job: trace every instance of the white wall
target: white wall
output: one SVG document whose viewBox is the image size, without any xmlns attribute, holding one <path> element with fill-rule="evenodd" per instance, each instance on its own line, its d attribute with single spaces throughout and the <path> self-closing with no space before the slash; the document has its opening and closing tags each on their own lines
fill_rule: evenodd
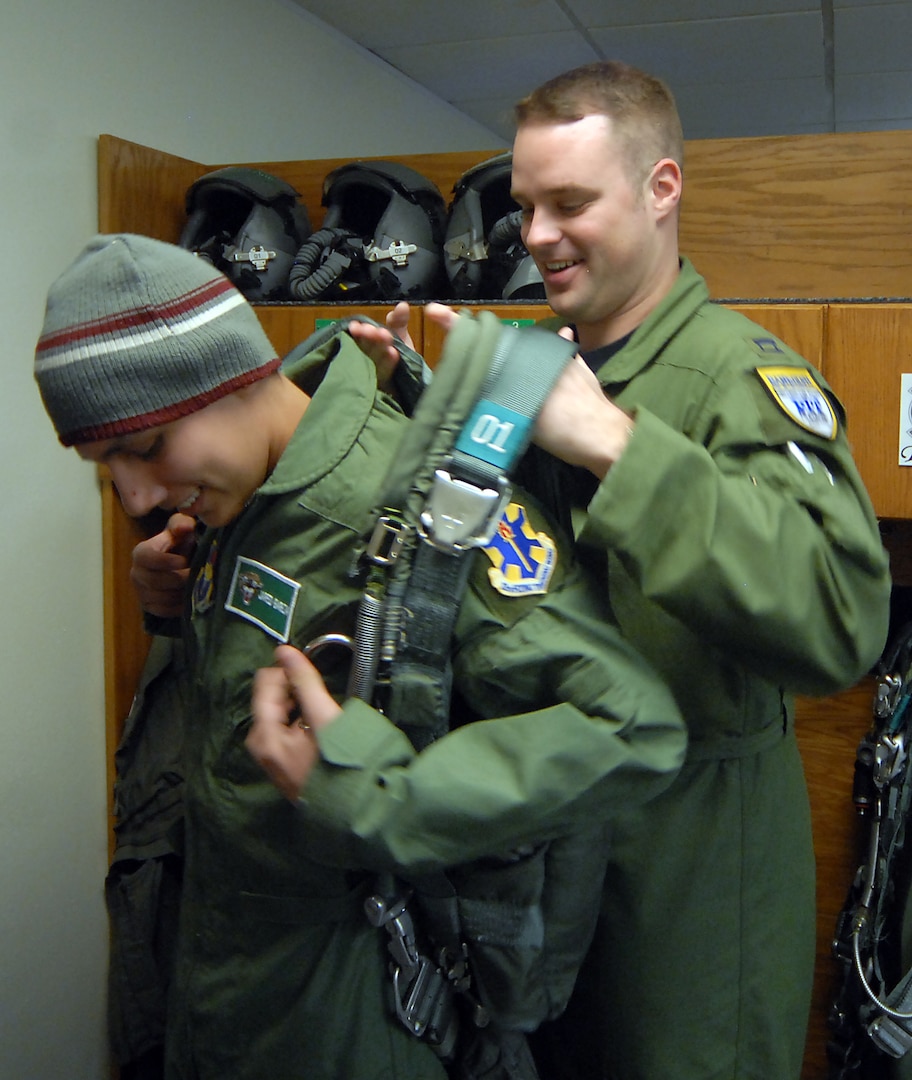
<svg viewBox="0 0 912 1080">
<path fill-rule="evenodd" d="M 47 286 L 96 230 L 95 145 L 98 133 L 110 133 L 203 162 L 371 155 L 498 147 L 498 138 L 348 43 L 284 0 L 4 0 L 0 13 L 0 304 L 4 349 L 0 418 L 0 556 L 4 583 L 0 646 L 0 1077 L 18 1080 L 100 1080 L 108 1075 L 104 1028 L 106 930 L 102 886 L 106 863 L 100 508 L 93 470 L 57 444 L 32 380 L 32 360 Z"/>
</svg>

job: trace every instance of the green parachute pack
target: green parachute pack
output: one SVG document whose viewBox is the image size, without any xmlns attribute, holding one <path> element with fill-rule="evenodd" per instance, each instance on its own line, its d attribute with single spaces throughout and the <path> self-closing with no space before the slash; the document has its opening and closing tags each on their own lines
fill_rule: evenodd
<svg viewBox="0 0 912 1080">
<path fill-rule="evenodd" d="M 391 393 L 412 417 L 376 506 L 373 532 L 360 557 L 365 575 L 347 694 L 369 701 L 402 729 L 419 751 L 449 730 L 451 703 L 450 640 L 474 552 L 490 539 L 511 492 L 510 474 L 528 446 L 537 413 L 577 346 L 538 327 L 516 328 L 484 310 L 474 317 L 463 313 L 447 336 L 441 361 L 432 377 L 422 358 L 402 344 Z M 596 922 L 606 847 L 604 823 L 595 822 L 587 831 L 450 872 L 410 878 L 384 875 L 365 904 L 367 917 L 387 935 L 396 1014 L 410 1032 L 433 1046 L 457 1080 L 536 1080 L 538 1075 L 524 1036 L 564 1010 Z M 344 349 L 359 348 L 347 331 L 354 315 L 324 327 L 290 352 L 285 362 L 326 364 Z"/>
</svg>

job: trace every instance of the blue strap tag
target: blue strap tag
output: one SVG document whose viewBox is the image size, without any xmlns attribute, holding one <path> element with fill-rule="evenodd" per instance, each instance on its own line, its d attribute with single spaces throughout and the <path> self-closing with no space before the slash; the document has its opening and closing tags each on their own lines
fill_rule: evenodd
<svg viewBox="0 0 912 1080">
<path fill-rule="evenodd" d="M 526 434 L 532 424 L 532 419 L 505 406 L 487 399 L 480 399 L 466 423 L 455 445 L 456 450 L 495 466 L 504 472 L 511 468 L 515 460 L 526 444 Z"/>
</svg>

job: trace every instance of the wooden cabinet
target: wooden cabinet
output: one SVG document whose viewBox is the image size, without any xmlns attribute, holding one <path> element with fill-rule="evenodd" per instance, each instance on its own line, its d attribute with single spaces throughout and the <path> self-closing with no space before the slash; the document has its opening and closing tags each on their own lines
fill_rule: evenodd
<svg viewBox="0 0 912 1080">
<path fill-rule="evenodd" d="M 899 214 L 912 214 L 912 196 L 896 175 L 897 163 L 912 153 L 912 131 L 734 140 L 698 140 L 686 144 L 688 179 L 681 224 L 682 251 L 692 257 L 717 297 L 746 297 L 725 301 L 784 339 L 821 369 L 845 403 L 859 466 L 879 517 L 912 520 L 912 470 L 897 465 L 899 422 L 898 381 L 904 367 L 911 372 L 907 304 L 838 299 L 832 297 L 903 296 L 911 292 L 912 230 L 895 227 Z M 99 222 L 102 232 L 133 231 L 175 241 L 184 223 L 184 192 L 197 177 L 226 163 L 201 164 L 104 134 L 99 141 Z M 338 305 L 281 304 L 257 306 L 258 313 L 281 354 L 310 334 L 316 320 L 346 310 Z M 283 178 L 300 192 L 315 228 L 322 221 L 321 190 L 324 177 L 345 159 L 249 163 Z M 446 196 L 466 168 L 490 156 L 490 152 L 395 156 L 434 181 Z M 438 356 L 442 337 L 417 308 L 410 327 L 417 346 L 432 360 Z M 548 306 L 516 305 L 516 317 L 540 316 Z M 369 312 L 381 320 L 388 308 L 370 305 Z M 510 305 L 503 305 L 502 317 L 509 317 Z"/>
<path fill-rule="evenodd" d="M 904 431 L 912 432 L 912 399 L 902 397 L 901 378 L 904 373 L 912 376 L 912 303 L 875 305 L 830 304 L 827 313 L 827 376 L 849 408 L 848 433 L 858 465 L 879 516 L 894 519 L 912 519 L 912 461 L 906 466 L 899 464 L 901 419 Z M 912 433 L 906 440 L 912 445 Z"/>
<path fill-rule="evenodd" d="M 259 319 L 278 354 L 283 356 L 322 326 L 356 310 L 371 317 L 378 322 L 383 322 L 392 305 L 388 304 L 364 305 L 356 309 L 338 305 L 289 304 L 263 304 L 255 306 Z M 415 348 L 421 353 L 424 348 L 424 321 L 419 307 L 410 320 L 410 330 Z"/>
<path fill-rule="evenodd" d="M 900 164 L 912 154 L 912 131 L 862 134 L 703 141 L 687 143 L 687 192 L 682 211 L 682 249 L 705 275 L 714 297 L 744 297 L 726 302 L 787 342 L 819 368 L 848 407 L 850 438 L 892 554 L 895 581 L 912 584 L 912 471 L 898 464 L 900 374 L 912 371 L 912 302 L 885 303 L 844 298 L 907 296 L 912 264 L 912 230 L 896 225 L 912 214 L 912 196 Z M 866 679 L 855 688 L 825 700 L 799 700 L 798 731 L 809 784 L 818 861 L 818 958 L 804 1080 L 824 1080 L 825 1020 L 838 977 L 828 943 L 858 857 L 858 832 L 849 795 L 856 746 L 870 719 L 872 686 Z M 99 139 L 99 225 L 102 232 L 135 231 L 174 242 L 184 222 L 184 194 L 194 179 L 228 162 L 204 165 L 109 136 Z M 111 759 L 147 649 L 127 573 L 138 530 L 123 514 L 109 480 L 102 474 L 105 559 L 105 613 L 108 746 Z M 320 320 L 338 317 L 346 310 L 338 305 L 287 304 L 257 305 L 258 315 L 280 355 L 312 333 Z M 300 193 L 316 229 L 321 221 L 320 193 L 324 176 L 344 160 L 249 163 L 290 182 Z M 432 179 L 446 196 L 467 168 L 491 155 L 480 152 L 394 157 Z M 410 329 L 417 348 L 433 363 L 442 349 L 442 334 L 417 304 Z M 545 304 L 485 305 L 507 320 L 539 319 L 550 312 Z M 373 305 L 361 309 L 382 321 L 390 305 Z"/>
</svg>

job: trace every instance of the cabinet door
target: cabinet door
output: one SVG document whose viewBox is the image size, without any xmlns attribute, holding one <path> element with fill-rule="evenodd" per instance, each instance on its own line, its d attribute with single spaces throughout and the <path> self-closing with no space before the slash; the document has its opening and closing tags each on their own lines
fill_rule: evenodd
<svg viewBox="0 0 912 1080">
<path fill-rule="evenodd" d="M 822 304 L 744 304 L 727 305 L 747 316 L 794 348 L 822 371 L 823 347 L 826 307 Z M 518 325 L 530 324 L 553 316 L 553 312 L 545 302 L 520 304 L 493 304 L 459 305 L 460 309 L 474 310 L 492 310 L 505 321 Z M 424 339 L 428 361 L 432 366 L 440 356 L 445 335 L 431 320 L 425 317 L 424 326 Z"/>
<path fill-rule="evenodd" d="M 902 373 L 912 373 L 912 304 L 859 305 L 834 303 L 828 308 L 826 377 L 847 408 L 847 431 L 860 472 L 871 496 L 877 515 L 883 518 L 912 518 L 912 465 L 899 465 L 901 427 L 908 445 L 912 445 L 912 403 L 902 398 L 901 379 Z"/>
<path fill-rule="evenodd" d="M 503 321 L 512 325 L 531 325 L 554 314 L 545 302 L 520 304 L 501 303 L 493 304 L 454 304 L 458 309 L 471 311 L 490 310 L 496 313 Z M 435 366 L 441 355 L 445 338 L 444 332 L 424 313 L 423 325 L 424 356 L 431 367 Z"/>
<path fill-rule="evenodd" d="M 315 331 L 328 323 L 352 314 L 364 314 L 382 324 L 388 312 L 392 310 L 393 304 L 352 307 L 335 305 L 287 304 L 255 305 L 255 310 L 266 332 L 279 354 L 283 356 Z M 413 308 L 409 328 L 416 350 L 422 353 L 424 342 L 422 308 Z"/>
</svg>

